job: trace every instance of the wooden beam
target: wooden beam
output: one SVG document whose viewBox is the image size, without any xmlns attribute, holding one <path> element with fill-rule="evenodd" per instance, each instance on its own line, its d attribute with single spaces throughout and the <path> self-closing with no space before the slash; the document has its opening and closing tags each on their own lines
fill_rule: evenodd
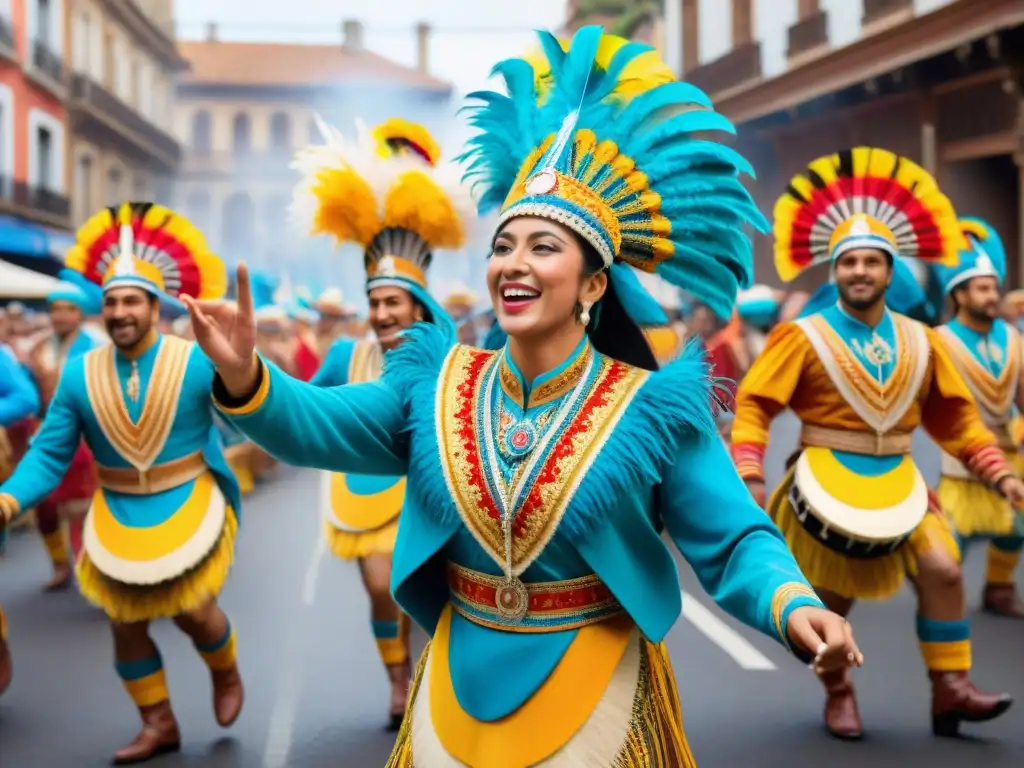
<svg viewBox="0 0 1024 768">
<path fill-rule="evenodd" d="M 1001 133 L 942 143 L 939 148 L 939 155 L 943 163 L 955 162 L 978 159 L 1003 155 L 1013 155 L 1016 148 L 1017 140 L 1014 131 L 1006 131 Z"/>
</svg>

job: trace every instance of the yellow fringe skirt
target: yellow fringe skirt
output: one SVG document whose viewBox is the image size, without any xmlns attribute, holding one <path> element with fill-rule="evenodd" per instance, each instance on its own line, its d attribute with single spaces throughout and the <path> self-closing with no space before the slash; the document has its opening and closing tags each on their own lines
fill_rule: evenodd
<svg viewBox="0 0 1024 768">
<path fill-rule="evenodd" d="M 238 525 L 235 512 L 228 506 L 224 528 L 214 548 L 200 563 L 182 575 L 160 584 L 150 585 L 129 585 L 107 577 L 93 563 L 83 547 L 76 564 L 76 574 L 80 592 L 89 602 L 102 609 L 114 623 L 134 623 L 174 617 L 199 608 L 218 596 L 223 587 L 234 558 L 234 548 Z"/>
<path fill-rule="evenodd" d="M 227 447 L 225 451 L 225 458 L 239 484 L 240 494 L 247 495 L 255 489 L 255 480 L 252 465 L 253 444 L 247 442 Z"/>
<path fill-rule="evenodd" d="M 355 532 L 340 530 L 328 521 L 324 520 L 324 536 L 330 550 L 336 557 L 346 560 L 358 559 L 375 555 L 390 555 L 394 552 L 398 529 L 398 517 L 383 526 L 369 531 Z"/>
<path fill-rule="evenodd" d="M 943 475 L 936 488 L 936 495 L 942 508 L 948 516 L 956 532 L 963 538 L 1011 536 L 1015 534 L 1015 512 L 1007 501 L 998 493 L 985 484 L 970 478 L 962 478 Z M 1007 458 L 1020 476 L 1024 476 L 1024 460 L 1015 452 L 1007 452 Z"/>
<path fill-rule="evenodd" d="M 959 548 L 950 524 L 937 500 L 929 493 L 929 512 L 903 545 L 890 555 L 869 559 L 860 559 L 847 557 L 824 546 L 802 526 L 790 501 L 790 490 L 794 480 L 795 466 L 790 468 L 782 482 L 769 501 L 768 512 L 782 533 L 790 550 L 808 581 L 815 588 L 829 591 L 850 599 L 885 599 L 897 593 L 907 577 L 916 575 L 918 559 L 929 552 L 939 549 L 947 552 L 959 562 L 960 557 Z"/>
<path fill-rule="evenodd" d="M 653 643 L 640 638 L 640 670 L 632 704 L 632 714 L 626 738 L 617 757 L 605 767 L 586 760 L 586 754 L 563 755 L 559 753 L 537 764 L 536 768 L 559 768 L 566 765 L 586 765 L 590 768 L 697 768 L 685 735 L 679 696 L 670 660 L 664 643 Z M 411 688 L 406 714 L 393 751 L 385 768 L 486 768 L 486 766 L 464 766 L 449 756 L 436 762 L 413 755 L 411 713 L 426 669 L 430 647 L 429 643 L 418 664 Z M 534 768 L 523 764 L 516 768 Z"/>
</svg>

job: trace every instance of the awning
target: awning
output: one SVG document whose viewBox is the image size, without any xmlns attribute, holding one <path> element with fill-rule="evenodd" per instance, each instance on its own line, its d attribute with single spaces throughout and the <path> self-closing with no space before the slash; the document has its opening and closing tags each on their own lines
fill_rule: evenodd
<svg viewBox="0 0 1024 768">
<path fill-rule="evenodd" d="M 58 258 L 54 253 L 57 236 L 64 234 L 47 230 L 9 215 L 0 215 L 0 259 L 20 267 L 55 277 L 62 267 L 63 251 Z"/>
<path fill-rule="evenodd" d="M 0 300 L 44 300 L 59 281 L 53 277 L 9 263 L 0 262 Z"/>
</svg>

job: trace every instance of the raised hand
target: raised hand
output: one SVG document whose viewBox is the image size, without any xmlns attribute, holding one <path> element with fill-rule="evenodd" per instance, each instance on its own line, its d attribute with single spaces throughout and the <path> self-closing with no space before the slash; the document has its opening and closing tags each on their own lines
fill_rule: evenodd
<svg viewBox="0 0 1024 768">
<path fill-rule="evenodd" d="M 255 354 L 256 324 L 248 272 L 245 264 L 240 264 L 237 271 L 237 302 L 223 301 L 198 301 L 190 297 L 181 297 L 190 314 L 193 331 L 199 346 L 215 365 L 229 393 L 235 396 L 242 396 L 248 393 L 255 384 L 258 373 L 258 362 Z"/>
</svg>

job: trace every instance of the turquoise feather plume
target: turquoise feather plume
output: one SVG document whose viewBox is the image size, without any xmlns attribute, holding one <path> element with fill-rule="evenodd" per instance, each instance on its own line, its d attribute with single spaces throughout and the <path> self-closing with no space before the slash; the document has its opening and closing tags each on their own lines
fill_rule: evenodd
<svg viewBox="0 0 1024 768">
<path fill-rule="evenodd" d="M 526 59 L 503 60 L 491 73 L 502 77 L 508 94 L 477 92 L 470 94 L 469 123 L 481 132 L 472 138 L 460 160 L 466 164 L 465 177 L 477 193 L 481 214 L 501 209 L 504 217 L 546 214 L 537 211 L 550 206 L 554 217 L 594 244 L 608 264 L 609 256 L 660 276 L 690 293 L 724 319 L 730 317 L 737 291 L 753 283 L 753 251 L 747 227 L 766 233 L 770 228 L 740 178 L 754 173 L 749 163 L 733 149 L 697 135 L 712 132 L 735 133 L 728 119 L 713 111 L 707 95 L 688 83 L 652 78 L 649 88 L 635 72 L 639 57 L 651 54 L 651 47 L 636 43 L 623 44 L 599 62 L 599 49 L 606 40 L 600 27 L 584 27 L 575 35 L 567 51 L 550 32 L 537 33 L 549 69 L 539 90 L 536 68 Z M 555 192 L 537 194 L 525 189 L 528 180 L 542 169 L 551 169 L 589 187 L 617 220 L 617 233 L 595 212 Z M 541 153 L 540 148 L 567 129 L 572 135 L 563 149 L 557 140 Z M 618 154 L 610 154 L 605 141 L 614 144 Z M 591 131 L 596 145 L 580 136 Z"/>
</svg>

